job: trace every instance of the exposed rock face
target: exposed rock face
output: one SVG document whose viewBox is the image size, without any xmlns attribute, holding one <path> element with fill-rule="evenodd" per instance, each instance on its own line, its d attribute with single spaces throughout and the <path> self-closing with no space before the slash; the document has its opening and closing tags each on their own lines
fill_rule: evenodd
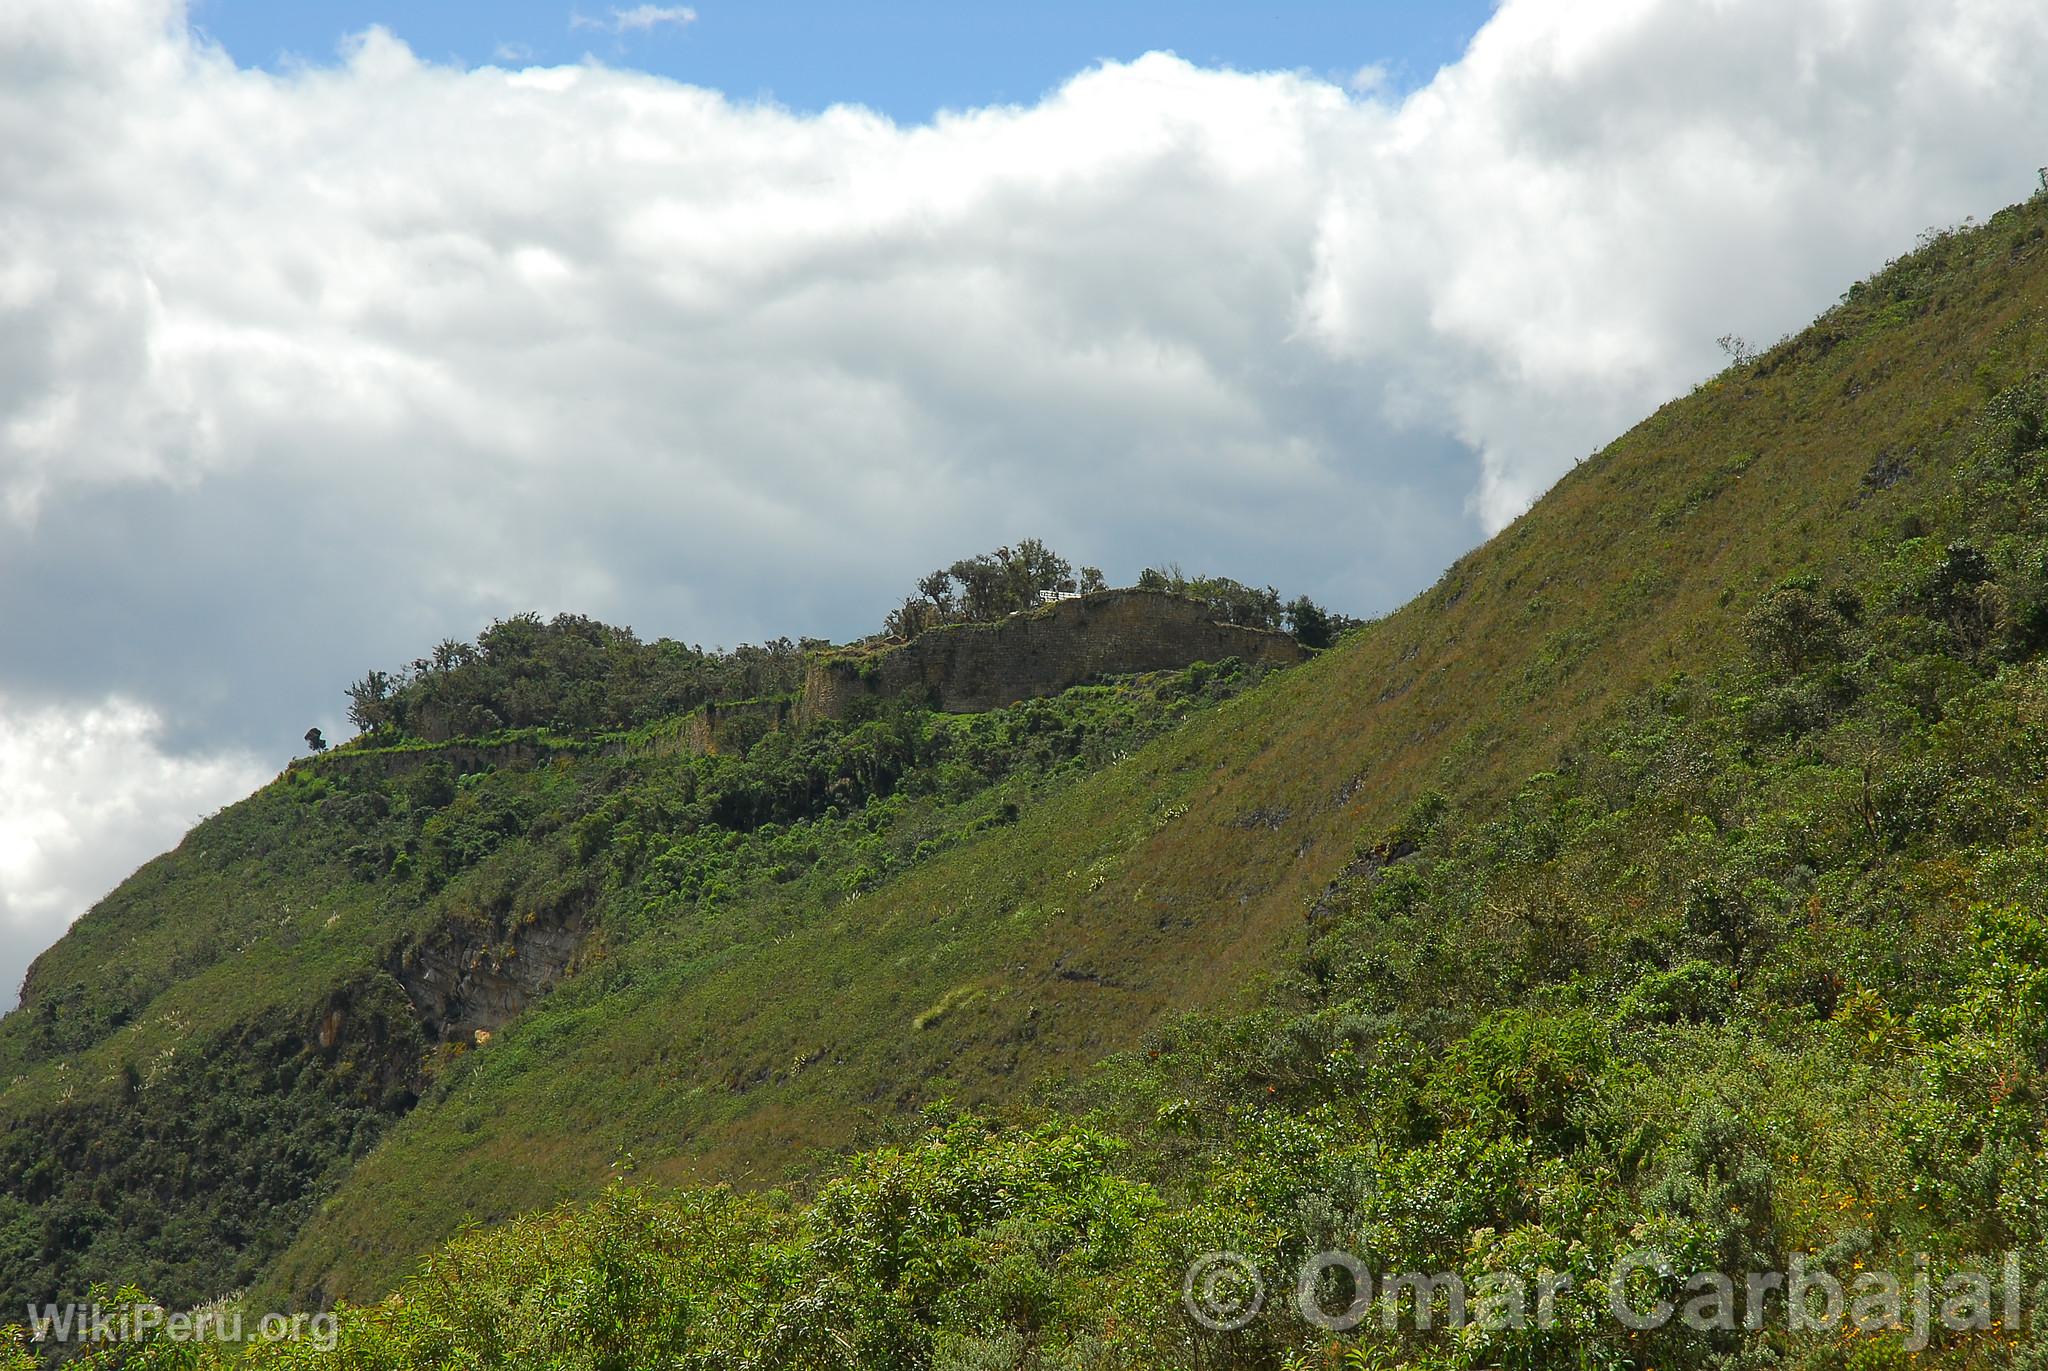
<svg viewBox="0 0 2048 1371">
<path fill-rule="evenodd" d="M 511 927 L 490 919 L 446 923 L 422 941 L 407 945 L 394 955 L 389 970 L 403 988 L 429 1041 L 473 1040 L 477 1031 L 495 1032 L 561 981 L 575 966 L 589 930 L 582 908 L 553 909 Z"/>
<path fill-rule="evenodd" d="M 808 661 L 800 713 L 803 718 L 839 718 L 862 697 L 891 698 L 907 690 L 922 693 L 947 712 L 978 712 L 1052 694 L 1106 675 L 1179 668 L 1197 662 L 1235 657 L 1261 665 L 1291 665 L 1308 655 L 1292 637 L 1283 633 L 1216 622 L 1209 606 L 1197 600 L 1152 590 L 1119 589 L 1099 592 L 1024 611 L 990 623 L 946 625 L 898 646 L 817 654 Z"/>
</svg>

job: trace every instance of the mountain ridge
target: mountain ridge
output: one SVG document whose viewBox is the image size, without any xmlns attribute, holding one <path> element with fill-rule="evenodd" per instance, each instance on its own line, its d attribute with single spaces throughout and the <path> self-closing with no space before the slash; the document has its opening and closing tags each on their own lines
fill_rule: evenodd
<svg viewBox="0 0 2048 1371">
<path fill-rule="evenodd" d="M 1615 1022 L 1688 1025 L 1728 1018 L 1726 973 L 1831 1024 L 1859 992 L 1837 968 L 1758 964 L 1762 922 L 1794 917 L 1803 861 L 1785 858 L 1749 888 L 1667 888 L 1655 859 L 1743 827 L 1702 794 L 1685 800 L 1712 833 L 1661 807 L 1629 821 L 1637 870 L 1605 870 L 1593 848 L 1573 849 L 1587 889 L 1620 893 L 1619 909 L 1589 910 L 1549 856 L 1489 858 L 1527 879 L 1476 910 L 1417 874 L 1479 859 L 1444 846 L 1443 814 L 1470 840 L 1561 800 L 1534 828 L 1581 833 L 1571 786 L 1655 787 L 1685 773 L 1631 771 L 1636 727 L 1680 736 L 1688 717 L 1728 721 L 1733 776 L 1759 756 L 1824 768 L 1828 842 L 1890 833 L 1903 804 L 1866 761 L 1861 802 L 1840 759 L 1799 760 L 1815 729 L 1847 729 L 1828 749 L 1862 744 L 1856 701 L 1901 695 L 1912 745 L 1969 697 L 1962 676 L 2034 661 L 2031 467 L 2048 339 L 2047 196 L 1964 233 L 1934 236 L 1801 332 L 1668 404 L 1562 479 L 1538 504 L 1406 606 L 1302 665 L 1262 680 L 1190 672 L 948 722 L 900 713 L 829 734 L 836 774 L 864 803 L 783 821 L 747 773 L 811 745 L 785 734 L 757 758 L 690 758 L 691 805 L 758 807 L 707 845 L 662 808 L 686 772 L 650 772 L 657 759 L 552 757 L 452 790 L 422 827 L 405 878 L 487 822 L 513 825 L 437 891 L 438 912 L 501 933 L 560 900 L 590 899 L 606 932 L 603 958 L 439 1069 L 405 1117 L 349 1149 L 256 1289 L 256 1298 L 371 1300 L 468 1216 L 490 1221 L 600 1195 L 626 1166 L 643 1182 L 810 1188 L 821 1164 L 940 1103 L 1032 1113 L 1065 1093 L 1114 1118 L 1102 1081 L 1145 1072 L 1120 1053 L 1163 1052 L 1161 1071 L 1200 1073 L 1183 1044 L 1313 998 L 1304 983 L 1350 984 L 1384 1016 L 1420 995 L 1417 1024 L 1480 1022 L 1502 994 L 1517 1045 L 1503 1065 L 1484 1036 L 1449 1037 L 1444 1068 L 1486 1102 L 1414 1102 L 1446 1136 L 1488 1124 L 1487 1146 L 1582 1148 L 1593 1127 L 1559 1114 L 1607 1060 L 1543 1035 L 1583 1014 L 1636 938 L 1654 952 Z M 36 1005 L 0 1032 L 0 1063 L 21 1075 L 0 1097 L 12 1138 L 28 1118 L 73 1117 L 57 1068 L 73 1043 L 134 1097 L 162 1037 L 112 1047 Z M 266 803 L 152 865 L 114 914 L 221 843 L 301 842 L 326 804 L 383 824 L 371 793 L 319 793 L 312 772 L 280 779 Z M 326 899 L 294 949 L 360 922 L 424 931 L 378 850 L 375 875 L 328 889 L 277 873 L 277 898 Z M 1417 925 L 1412 947 L 1443 945 L 1435 990 L 1373 982 L 1419 888 L 1472 925 Z M 221 963 L 143 1003 L 156 1022 L 222 999 L 289 1004 Z M 825 828 L 846 845 L 784 882 L 719 887 L 727 853 L 762 871 Z M 860 787 L 863 767 L 931 775 L 928 795 Z M 367 1099 L 394 1081 L 335 1059 L 341 1095 Z M 93 917 L 60 960 L 87 957 L 128 926 Z M 1274 1047 L 1267 1092 L 1311 1091 L 1300 1065 Z M 372 1036 L 401 1018 L 373 972 L 364 984 Z M 995 754 L 1050 760 L 995 763 L 978 789 L 943 768 Z M 1474 989 L 1489 948 L 1529 984 Z M 1983 477 L 2002 442 L 2016 453 L 2009 497 Z M 1863 634 L 1886 676 L 1828 655 Z M 293 951 L 251 933 L 250 953 L 286 966 Z M 337 943 L 317 965 L 346 968 L 368 943 Z M 336 838 L 326 869 L 352 871 L 362 862 Z M 1241 1363 L 1273 1364 L 1278 1329 Z M 1983 571 L 1952 550 L 1984 542 Z M 1725 676 L 1743 693 L 1699 694 Z M 318 997 L 286 1012 L 316 1021 Z M 393 1061 L 416 1045 L 393 1029 Z"/>
<path fill-rule="evenodd" d="M 1893 481 L 1884 503 L 1863 498 L 1868 467 L 1845 468 L 1806 434 L 1849 424 L 1880 448 L 1912 447 L 1911 435 L 1960 423 L 1982 399 L 1975 384 L 1962 386 L 1948 414 L 1871 412 L 1887 395 L 1881 378 L 1848 375 L 1808 413 L 1772 390 L 1770 378 L 1803 356 L 1823 361 L 1840 346 L 1827 322 L 1759 357 L 1745 376 L 1718 381 L 1661 409 L 1595 459 L 1572 471 L 1537 508 L 1448 570 L 1437 585 L 1333 655 L 1271 682 L 1236 745 L 1242 768 L 1223 791 L 1203 795 L 1187 774 L 1195 757 L 1229 753 L 1211 734 L 1178 755 L 1172 740 L 1119 807 L 1191 808 L 1094 891 L 1069 892 L 1073 902 L 1107 913 L 1106 890 L 1172 907 L 1249 908 L 1233 934 L 1202 925 L 1211 941 L 1166 978 L 1186 991 L 1193 966 L 1260 968 L 1284 961 L 1304 936 L 1299 911 L 1338 875 L 1361 831 L 1375 837 L 1422 794 L 1421 774 L 1445 757 L 1478 756 L 1493 775 L 1541 771 L 1572 727 L 1659 676 L 1709 658 L 1740 624 L 1722 593 L 1757 588 L 1804 560 L 1787 554 L 1823 517 L 1867 524 L 1913 493 L 1913 477 Z M 1120 967 L 1177 964 L 1167 941 L 1134 928 L 1104 933 L 1081 914 L 1054 935 Z M 1570 588 L 1545 583 L 1539 555 L 1567 527 L 1583 558 L 1629 569 Z M 1448 740 L 1446 716 L 1505 676 L 1510 705 L 1546 703 Z M 1706 506 L 1747 529 L 1758 563 L 1729 572 L 1730 547 L 1695 516 Z M 1688 441 L 1705 409 L 1730 428 L 1704 474 Z M 1574 617 L 1581 623 L 1611 618 L 1615 647 L 1602 651 L 1581 628 L 1530 635 L 1524 625 Z M 1510 665 L 1488 650 L 1518 635 L 1497 628 L 1508 614 L 1522 621 L 1523 659 Z M 1076 1063 L 1104 1047 L 1129 1045 L 1143 1029 L 1067 1049 Z M 989 863 L 1002 870 L 1044 868 L 1044 861 L 1005 851 Z M 1196 728 L 1222 729 L 1251 709 L 1233 704 Z M 1296 801 L 1312 779 L 1328 806 L 1314 815 Z M 653 1173 L 675 1179 L 734 1174 L 714 1167 Z M 1278 827 L 1238 825 L 1245 815 L 1284 813 Z M 799 1145 L 831 1149 L 849 1138 L 830 1134 Z M 788 1029 L 777 1044 L 795 1054 L 807 1049 Z M 1189 857 L 1179 833 L 1197 834 L 1202 856 Z M 1687 635 L 1672 642 L 1658 624 L 1684 623 Z M 922 1060 L 900 1068 L 912 1080 L 932 1071 Z M 1640 555 L 1642 543 L 1661 545 L 1656 563 Z M 1482 578 L 1474 564 L 1481 558 L 1500 563 Z M 755 1141 L 744 1131 L 734 1147 L 748 1152 Z M 1100 810 L 1072 826 L 1100 826 Z M 1173 1007 L 1201 1007 L 1199 991 Z M 953 987 L 931 985 L 933 1003 Z"/>
</svg>

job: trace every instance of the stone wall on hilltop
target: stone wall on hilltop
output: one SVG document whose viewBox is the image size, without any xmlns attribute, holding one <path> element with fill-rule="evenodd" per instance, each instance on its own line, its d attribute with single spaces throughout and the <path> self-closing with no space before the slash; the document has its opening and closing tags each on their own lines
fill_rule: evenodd
<svg viewBox="0 0 2048 1371">
<path fill-rule="evenodd" d="M 803 718 L 839 718 L 861 698 L 892 698 L 906 691 L 918 692 L 947 712 L 979 712 L 1050 694 L 1108 675 L 1168 669 L 1231 657 L 1270 667 L 1302 661 L 1307 652 L 1286 633 L 1216 622 L 1213 609 L 1201 601 L 1164 592 L 1132 588 L 1102 591 L 1022 611 L 993 622 L 954 624 L 931 630 L 906 643 L 875 648 L 859 647 L 818 654 L 808 660 L 800 712 Z"/>
<path fill-rule="evenodd" d="M 689 716 L 686 734 L 688 750 L 701 755 L 741 754 L 768 732 L 778 731 L 787 724 L 795 707 L 795 700 L 785 696 L 741 701 L 708 703 Z"/>
</svg>

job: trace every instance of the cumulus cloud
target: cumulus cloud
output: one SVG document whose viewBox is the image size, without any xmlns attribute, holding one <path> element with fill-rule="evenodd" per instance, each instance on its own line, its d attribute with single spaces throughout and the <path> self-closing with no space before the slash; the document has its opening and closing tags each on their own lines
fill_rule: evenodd
<svg viewBox="0 0 2048 1371">
<path fill-rule="evenodd" d="M 1383 93 L 1390 85 L 1393 74 L 1387 62 L 1375 62 L 1359 67 L 1345 81 L 1346 88 L 1356 95 L 1371 96 Z"/>
<path fill-rule="evenodd" d="M 626 9 L 610 8 L 606 17 L 598 18 L 586 15 L 579 11 L 571 11 L 570 28 L 593 28 L 616 34 L 632 32 L 647 32 L 665 25 L 683 27 L 695 22 L 698 16 L 694 9 L 686 6 L 660 6 L 652 4 L 643 4 Z"/>
<path fill-rule="evenodd" d="M 968 111 L 909 128 L 852 106 L 806 116 L 599 64 L 517 71 L 436 66 L 374 28 L 324 67 L 245 71 L 194 34 L 176 0 L 20 0 L 0 7 L 0 626 L 11 645 L 0 688 L 50 699 L 146 701 L 172 754 L 255 747 L 277 762 L 311 722 L 338 736 L 341 685 L 506 611 L 573 608 L 698 641 L 863 631 L 920 571 L 965 552 L 1035 533 L 1123 577 L 1164 558 L 1307 591 L 1355 612 L 1393 605 L 1599 443 L 1719 364 L 1716 336 L 1790 330 L 1925 228 L 2025 195 L 2048 136 L 2048 13 L 2034 0 L 1617 0 L 1607 5 L 1508 0 L 1459 61 L 1405 99 L 1379 85 L 1205 69 L 1163 54 L 1084 71 L 1034 105 Z"/>
<path fill-rule="evenodd" d="M 1396 405 L 1425 423 L 1444 423 L 1484 461 L 1476 508 L 1498 528 L 1581 454 L 1712 365 L 1710 340 L 1730 330 L 1765 339 L 1800 325 L 1848 282 L 1908 245 L 1915 232 L 2024 197 L 2028 151 L 2048 144 L 2048 76 L 2030 56 L 2048 36 L 2048 9 L 2004 0 L 1832 0 L 1792 6 L 1751 3 L 1505 4 L 1463 58 L 1400 108 L 1376 148 L 1372 173 L 1338 182 L 1326 205 L 1310 314 L 1318 335 L 1374 373 L 1395 377 Z"/>
<path fill-rule="evenodd" d="M 115 697 L 80 709 L 58 705 L 32 706 L 0 696 L 0 1007 L 11 1004 L 29 961 L 117 878 L 173 843 L 196 818 L 246 793 L 262 779 L 262 770 L 246 756 L 183 758 L 162 750 L 160 719 L 148 707 Z"/>
</svg>

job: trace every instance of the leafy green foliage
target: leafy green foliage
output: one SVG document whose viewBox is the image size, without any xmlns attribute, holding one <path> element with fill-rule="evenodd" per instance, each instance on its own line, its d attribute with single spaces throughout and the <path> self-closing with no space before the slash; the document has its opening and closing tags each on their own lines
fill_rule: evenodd
<svg viewBox="0 0 2048 1371">
<path fill-rule="evenodd" d="M 890 614 L 885 630 L 892 637 L 909 639 L 928 629 L 949 623 L 992 621 L 1039 604 L 1045 597 L 1086 593 L 1107 588 L 1101 572 L 1095 567 L 1082 567 L 1077 578 L 1072 564 L 1038 539 L 1023 539 L 1019 544 L 961 560 L 931 573 L 919 583 L 919 592 Z M 1209 604 L 1222 622 L 1293 633 L 1307 648 L 1324 649 L 1360 621 L 1328 611 L 1304 595 L 1284 604 L 1274 588 L 1257 589 L 1221 576 L 1188 577 L 1176 566 L 1164 569 L 1148 568 L 1140 574 L 1137 586 L 1195 598 Z"/>
<path fill-rule="evenodd" d="M 253 1300 L 350 1268 L 366 1300 L 344 1307 L 342 1349 L 266 1348 L 251 1357 L 301 1366 L 1518 1367 L 2041 1367 L 2043 1330 L 1945 1338 L 1917 1356 L 1894 1337 L 1623 1328 L 1606 1307 L 1615 1257 L 1654 1247 L 1666 1261 L 1629 1277 L 1635 1298 L 1673 1297 L 1688 1271 L 1773 1269 L 1806 1252 L 1846 1270 L 1941 1273 L 2010 1250 L 2030 1283 L 2048 1274 L 2048 667 L 2041 624 L 2048 574 L 2048 277 L 2042 197 L 1974 232 L 1932 235 L 1800 335 L 1736 363 L 1602 454 L 1410 608 L 1263 685 L 1204 669 L 956 720 L 901 707 L 716 759 L 663 754 L 652 732 L 477 770 L 429 748 L 364 795 L 342 753 L 204 838 L 288 836 L 293 815 L 356 817 L 306 849 L 360 865 L 359 886 L 503 930 L 586 892 L 604 954 L 484 1045 L 441 1061 L 421 1107 L 383 1137 Z M 1465 1329 L 1371 1322 L 1339 1338 L 1305 1324 L 1288 1293 L 1303 1257 L 1340 1246 L 1379 1270 L 1571 1275 L 1549 1326 Z M 126 982 L 100 994 L 68 951 L 48 980 L 75 990 L 1 1041 L 42 1109 L 71 1056 L 105 1070 L 104 1034 L 169 1009 Z M 1178 1302 L 1190 1261 L 1223 1249 L 1254 1260 L 1275 1296 L 1240 1330 L 1198 1328 Z M 506 1222 L 459 1236 L 380 1302 L 395 1262 L 469 1213 Z M 956 1090 L 1007 1103 L 1001 1117 L 937 1114 L 906 1133 L 905 1108 Z M 641 1179 L 726 1174 L 761 1190 L 592 1183 L 627 1150 Z M 1261 992 L 1168 1018 L 1232 974 Z M 1278 595 L 1211 585 L 1245 614 L 1275 613 Z M 861 1148 L 824 1166 L 798 1148 L 838 1149 L 866 1109 Z M 81 946 L 134 923 L 84 925 Z"/>
<path fill-rule="evenodd" d="M 1138 587 L 1169 592 L 1203 601 L 1214 610 L 1220 621 L 1250 627 L 1290 632 L 1306 647 L 1317 649 L 1329 647 L 1341 635 L 1360 625 L 1360 621 L 1325 609 L 1304 595 L 1283 603 L 1279 592 L 1271 586 L 1256 589 L 1224 576 L 1187 576 L 1176 564 L 1163 568 L 1148 568 L 1139 576 Z"/>
<path fill-rule="evenodd" d="M 885 632 L 906 639 L 944 623 L 992 621 L 1039 604 L 1043 597 L 1104 589 L 1102 572 L 1085 566 L 1077 580 L 1072 564 L 1036 538 L 1027 538 L 1017 544 L 956 561 L 951 566 L 935 570 L 920 581 L 917 596 L 908 599 L 889 616 Z"/>
<path fill-rule="evenodd" d="M 749 698 L 792 691 L 801 677 L 799 646 L 786 639 L 726 652 L 703 650 L 666 639 L 642 644 L 631 631 L 567 613 L 548 621 L 530 613 L 495 622 L 472 644 L 448 641 L 395 674 L 375 669 L 348 689 L 351 723 L 382 738 L 415 737 L 436 741 L 489 734 L 504 729 L 545 727 L 565 732 L 629 729 L 685 712 L 709 700 Z"/>
<path fill-rule="evenodd" d="M 0 1042 L 23 1070 L 0 1099 L 11 1121 L 0 1145 L 0 1286 L 11 1300 L 49 1301 L 102 1277 L 136 1281 L 180 1304 L 250 1282 L 396 1118 L 478 1074 L 474 1041 L 443 1041 L 414 963 L 449 946 L 458 959 L 514 969 L 532 932 L 595 924 L 594 945 L 616 956 L 591 992 L 697 972 L 757 940 L 767 911 L 842 907 L 891 877 L 1018 818 L 1018 804 L 1109 763 L 1156 731 L 1239 693 L 1256 675 L 1233 662 L 1087 688 L 984 715 L 947 717 L 899 701 L 862 720 L 768 733 L 744 753 L 682 754 L 624 735 L 602 748 L 519 734 L 447 745 L 346 748 L 296 767 L 255 797 L 201 825 L 162 869 L 83 921 L 68 945 L 38 965 L 29 999 Z M 589 1004 L 568 994 L 487 1055 L 501 1072 L 537 1063 L 548 1036 L 586 1018 Z M 258 908 L 211 907 L 220 891 L 265 895 Z M 128 901 L 151 910 L 158 922 L 140 938 Z"/>
</svg>

